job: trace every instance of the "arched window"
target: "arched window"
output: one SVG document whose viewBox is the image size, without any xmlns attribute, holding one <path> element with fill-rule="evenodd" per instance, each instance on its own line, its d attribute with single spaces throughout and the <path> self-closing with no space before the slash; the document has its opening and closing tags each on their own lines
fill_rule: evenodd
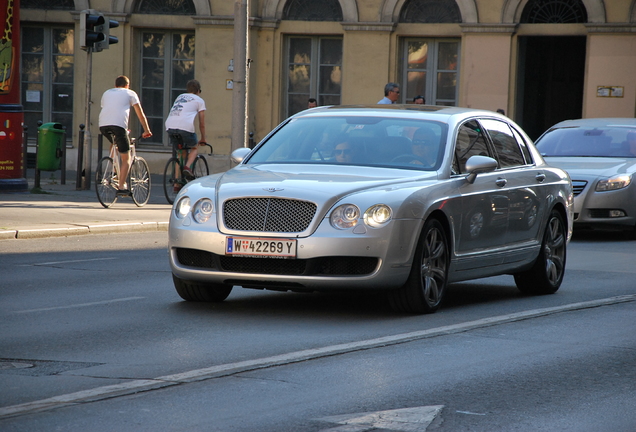
<svg viewBox="0 0 636 432">
<path fill-rule="evenodd" d="M 407 0 L 402 8 L 400 16 L 400 22 L 407 23 L 462 23 L 460 10 L 455 0 Z"/>
<path fill-rule="evenodd" d="M 21 0 L 20 4 L 20 8 L 27 9 L 33 9 L 74 10 L 75 8 L 74 0 Z"/>
<path fill-rule="evenodd" d="M 159 14 L 182 15 L 196 15 L 196 9 L 192 0 L 139 0 L 134 11 L 137 13 L 148 14 Z"/>
<path fill-rule="evenodd" d="M 520 22 L 523 23 L 587 23 L 587 12 L 585 7 L 581 0 L 530 0 L 525 7 L 522 14 Z"/>
<path fill-rule="evenodd" d="M 314 21 L 343 21 L 343 14 L 338 0 L 288 0 L 283 11 L 283 20 Z"/>
</svg>

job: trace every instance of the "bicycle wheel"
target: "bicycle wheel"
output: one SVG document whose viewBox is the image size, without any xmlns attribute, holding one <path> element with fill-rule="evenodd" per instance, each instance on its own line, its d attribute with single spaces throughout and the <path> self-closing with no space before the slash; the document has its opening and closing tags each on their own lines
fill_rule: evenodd
<svg viewBox="0 0 636 432">
<path fill-rule="evenodd" d="M 100 203 L 106 208 L 110 207 L 117 199 L 117 177 L 112 158 L 108 157 L 102 157 L 98 163 L 95 180 L 95 186 L 97 197 Z"/>
<path fill-rule="evenodd" d="M 145 160 L 137 157 L 132 164 L 129 175 L 129 186 L 130 184 L 132 198 L 135 204 L 140 207 L 146 204 L 149 200 L 151 189 L 151 180 L 148 166 Z"/>
<path fill-rule="evenodd" d="M 164 170 L 163 185 L 164 193 L 169 204 L 173 204 L 175 198 L 178 192 L 185 182 L 185 180 L 183 180 L 176 174 L 181 171 L 178 169 L 179 163 L 177 158 L 171 158 L 167 163 Z"/>
<path fill-rule="evenodd" d="M 209 175 L 209 170 L 207 161 L 205 157 L 201 155 L 198 155 L 193 164 L 192 172 L 193 172 L 196 178 L 202 177 L 204 176 Z"/>
</svg>

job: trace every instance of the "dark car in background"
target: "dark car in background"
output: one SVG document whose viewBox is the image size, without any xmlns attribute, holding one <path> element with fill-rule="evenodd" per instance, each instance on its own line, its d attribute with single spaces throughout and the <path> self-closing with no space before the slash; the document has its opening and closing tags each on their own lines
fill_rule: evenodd
<svg viewBox="0 0 636 432">
<path fill-rule="evenodd" d="M 518 289 L 529 294 L 556 293 L 563 279 L 572 225 L 572 185 L 566 172 L 546 164 L 525 133 L 507 117 L 493 112 L 453 107 L 406 105 L 358 106 L 320 107 L 298 113 L 281 123 L 252 150 L 245 148 L 236 149 L 231 156 L 238 165 L 229 171 L 200 178 L 188 183 L 176 197 L 169 223 L 169 255 L 174 284 L 179 295 L 187 301 L 223 301 L 235 287 L 291 291 L 384 290 L 394 310 L 415 313 L 433 313 L 440 305 L 449 283 L 503 274 L 513 275 Z"/>
<path fill-rule="evenodd" d="M 534 144 L 548 163 L 566 170 L 572 179 L 574 191 L 574 226 L 578 227 L 626 229 L 636 236 L 636 118 L 590 118 L 564 121 L 552 126 Z"/>
</svg>

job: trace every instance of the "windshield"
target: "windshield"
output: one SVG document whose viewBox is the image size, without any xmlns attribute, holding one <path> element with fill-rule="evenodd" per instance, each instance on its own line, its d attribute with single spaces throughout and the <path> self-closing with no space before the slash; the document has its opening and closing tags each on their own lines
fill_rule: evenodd
<svg viewBox="0 0 636 432">
<path fill-rule="evenodd" d="M 295 118 L 282 127 L 250 156 L 246 163 L 282 163 L 327 164 L 394 167 L 411 169 L 434 170 L 440 166 L 447 133 L 447 125 L 439 122 L 422 120 L 353 116 L 347 117 L 326 116 Z"/>
<path fill-rule="evenodd" d="M 636 157 L 636 129 L 621 127 L 571 127 L 555 129 L 546 133 L 535 143 L 537 148 L 543 156 L 572 156 L 595 157 Z"/>
</svg>

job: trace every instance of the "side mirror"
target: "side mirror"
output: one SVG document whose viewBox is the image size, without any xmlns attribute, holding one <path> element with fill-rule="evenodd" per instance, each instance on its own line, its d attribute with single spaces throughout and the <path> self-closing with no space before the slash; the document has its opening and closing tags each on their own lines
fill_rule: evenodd
<svg viewBox="0 0 636 432">
<path fill-rule="evenodd" d="M 240 164 L 251 151 L 251 149 L 246 147 L 242 147 L 235 150 L 231 153 L 231 161 L 237 164 Z"/>
<path fill-rule="evenodd" d="M 466 179 L 469 183 L 473 184 L 476 178 L 479 173 L 491 172 L 496 170 L 498 166 L 498 162 L 494 159 L 486 156 L 474 155 L 469 158 L 466 162 L 466 172 L 469 173 Z"/>
</svg>

